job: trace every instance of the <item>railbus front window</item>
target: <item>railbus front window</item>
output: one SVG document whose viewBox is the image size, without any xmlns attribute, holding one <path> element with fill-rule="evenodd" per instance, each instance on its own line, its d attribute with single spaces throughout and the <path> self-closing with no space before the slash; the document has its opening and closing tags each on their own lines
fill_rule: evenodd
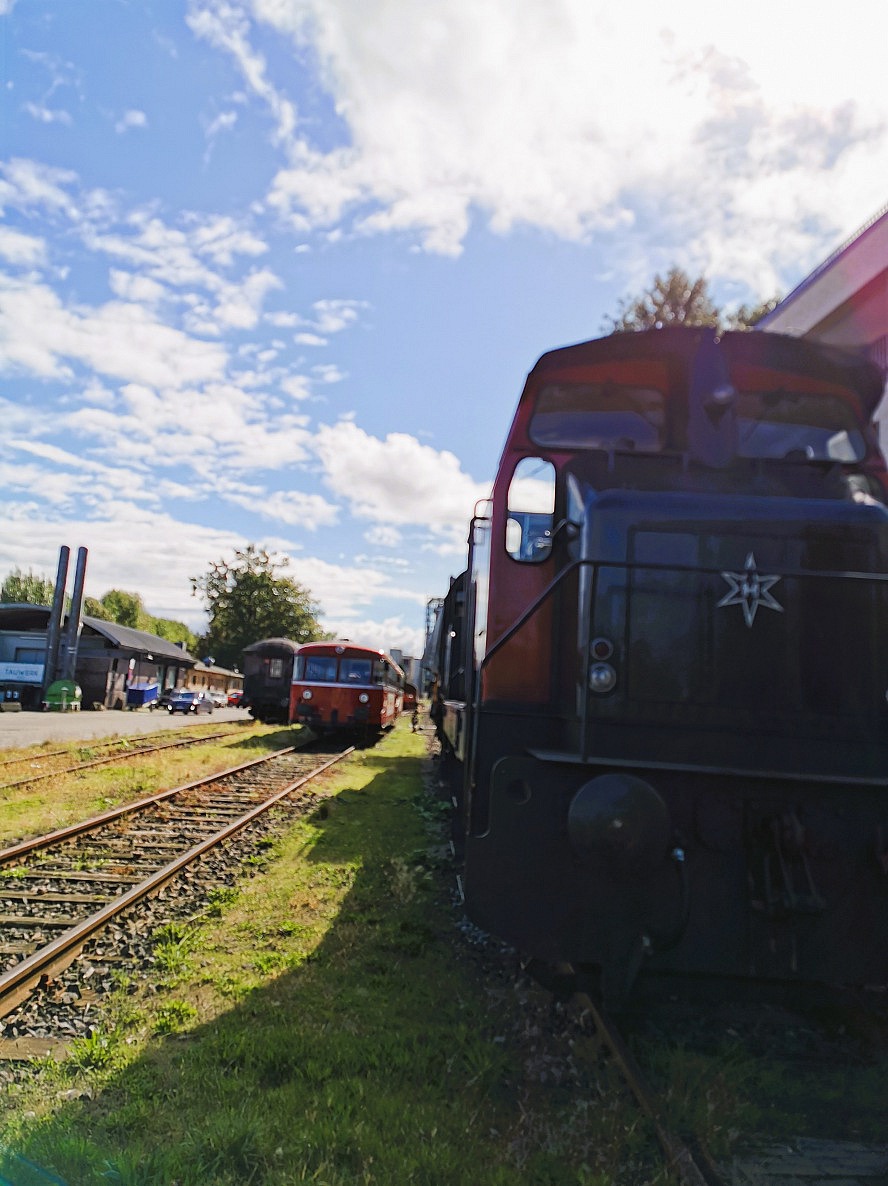
<svg viewBox="0 0 888 1186">
<path fill-rule="evenodd" d="M 312 682 L 335 682 L 336 676 L 337 661 L 334 657 L 316 656 L 304 657 L 300 656 L 297 660 L 297 672 L 296 679 Z"/>
<path fill-rule="evenodd" d="M 356 683 L 367 684 L 371 683 L 371 661 L 367 659 L 360 659 L 352 658 L 340 660 L 340 682 L 355 684 Z"/>
<path fill-rule="evenodd" d="M 524 457 L 516 465 L 509 488 L 505 546 L 508 553 L 514 559 L 526 562 L 538 562 L 547 558 L 550 552 L 555 506 L 555 468 L 552 463 L 538 457 Z"/>
</svg>

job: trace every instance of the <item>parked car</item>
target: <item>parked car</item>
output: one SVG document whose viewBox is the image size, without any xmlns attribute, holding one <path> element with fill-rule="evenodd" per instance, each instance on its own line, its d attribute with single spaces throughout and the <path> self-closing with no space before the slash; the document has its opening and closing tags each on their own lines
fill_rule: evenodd
<svg viewBox="0 0 888 1186">
<path fill-rule="evenodd" d="M 172 697 L 181 693 L 184 689 L 167 688 L 161 691 L 154 703 L 149 706 L 151 709 L 164 708 L 168 708 Z"/>
<path fill-rule="evenodd" d="M 244 694 L 242 689 L 236 689 L 229 692 L 227 698 L 227 706 L 240 706 L 243 699 Z"/>
<path fill-rule="evenodd" d="M 196 714 L 203 713 L 212 713 L 214 708 L 213 702 L 209 694 L 203 691 L 176 690 L 171 696 L 167 707 L 170 714 L 181 712 L 186 715 L 190 713 Z"/>
<path fill-rule="evenodd" d="M 227 697 L 224 691 L 216 689 L 210 689 L 207 694 L 208 694 L 215 708 L 223 708 L 227 706 Z"/>
</svg>

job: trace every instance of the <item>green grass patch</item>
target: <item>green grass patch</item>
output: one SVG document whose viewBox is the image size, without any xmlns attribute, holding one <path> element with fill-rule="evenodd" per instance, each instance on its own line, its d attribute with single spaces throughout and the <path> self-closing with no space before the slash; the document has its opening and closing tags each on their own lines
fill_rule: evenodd
<svg viewBox="0 0 888 1186">
<path fill-rule="evenodd" d="M 0 849 L 23 838 L 39 835 L 149 795 L 161 789 L 191 782 L 299 742 L 302 729 L 253 724 L 216 741 L 208 741 L 192 748 L 170 748 L 160 752 L 126 758 L 128 744 L 121 738 L 121 761 L 67 774 L 59 773 L 21 786 L 0 790 L 3 809 L 0 815 Z M 57 768 L 109 755 L 108 749 L 72 743 L 66 755 L 50 759 Z M 44 764 L 33 769 L 26 765 L 10 768 L 9 781 L 48 769 Z M 189 735 L 206 735 L 218 730 L 218 726 L 204 725 L 189 730 Z M 172 740 L 169 730 L 155 735 L 159 744 Z M 38 759 L 45 746 L 36 746 L 24 753 Z"/>
<path fill-rule="evenodd" d="M 455 943 L 452 912 L 439 870 L 442 834 L 419 780 L 425 740 L 402 726 L 375 748 L 358 753 L 327 776 L 330 798 L 273 845 L 261 870 L 218 896 L 200 923 L 155 934 L 155 952 L 168 951 L 169 968 L 158 976 L 153 994 L 134 998 L 123 993 L 114 1027 L 72 1066 L 48 1068 L 8 1103 L 4 1141 L 75 1186 L 229 1186 L 317 1183 L 326 1186 L 462 1186 L 598 1186 L 637 1182 L 651 1145 L 634 1109 L 617 1106 L 605 1090 L 579 1092 L 577 1083 L 546 1083 L 507 1037 L 501 1009 L 512 988 L 491 989 Z"/>
</svg>

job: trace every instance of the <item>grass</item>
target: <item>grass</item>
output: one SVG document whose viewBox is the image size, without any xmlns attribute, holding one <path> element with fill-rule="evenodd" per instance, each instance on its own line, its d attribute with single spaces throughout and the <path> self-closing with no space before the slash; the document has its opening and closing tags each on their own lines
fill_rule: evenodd
<svg viewBox="0 0 888 1186">
<path fill-rule="evenodd" d="M 42 1064 L 33 1082 L 16 1090 L 6 1105 L 5 1131 L 0 1141 L 76 1186 L 230 1186 L 314 1183 L 324 1186 L 526 1186 L 599 1186 L 668 1180 L 650 1173 L 650 1140 L 634 1109 L 604 1085 L 548 1082 L 509 1035 L 508 1013 L 516 1013 L 512 984 L 489 985 L 457 944 L 444 873 L 439 815 L 420 786 L 424 739 L 403 727 L 326 775 L 329 794 L 310 819 L 295 823 L 264 855 L 262 869 L 217 895 L 201 920 L 155 932 L 156 971 L 147 994 L 122 985 L 100 1034 L 80 1042 L 67 1062 Z"/>
<path fill-rule="evenodd" d="M 222 740 L 206 742 L 189 749 L 172 749 L 139 757 L 126 758 L 127 747 L 121 738 L 121 761 L 71 774 L 60 774 L 18 787 L 0 788 L 0 848 L 9 846 L 23 838 L 42 834 L 148 795 L 165 787 L 187 783 L 229 767 L 241 764 L 272 750 L 296 743 L 300 730 L 252 724 Z M 67 762 L 60 758 L 52 759 L 59 765 L 91 760 L 95 752 L 81 743 L 73 743 L 67 748 L 70 756 Z M 42 771 L 40 764 L 33 770 L 25 764 L 0 771 L 0 784 Z M 197 736 L 218 731 L 218 726 L 204 725 L 193 730 Z M 36 759 L 50 743 L 27 752 Z M 158 733 L 158 739 L 169 740 L 170 733 Z M 9 756 L 19 756 L 24 751 L 9 751 Z M 53 751 L 62 747 L 52 743 Z"/>
</svg>

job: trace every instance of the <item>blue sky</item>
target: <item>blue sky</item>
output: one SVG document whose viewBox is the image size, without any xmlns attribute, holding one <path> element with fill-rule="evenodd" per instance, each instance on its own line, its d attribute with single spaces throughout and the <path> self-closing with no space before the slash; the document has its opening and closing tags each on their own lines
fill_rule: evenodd
<svg viewBox="0 0 888 1186">
<path fill-rule="evenodd" d="M 598 335 L 619 304 L 673 264 L 707 275 L 723 306 L 784 293 L 886 202 L 888 103 L 883 61 L 888 19 L 883 0 L 850 0 L 827 22 L 800 3 L 636 3 L 629 7 L 579 0 L 0 0 L 0 497 L 6 510 L 0 540 L 0 577 L 16 567 L 54 577 L 59 545 L 89 547 L 88 595 L 116 587 L 141 593 L 151 613 L 205 625 L 188 579 L 252 541 L 290 558 L 289 573 L 312 590 L 329 630 L 411 654 L 421 650 L 425 605 L 461 567 L 473 502 L 487 493 L 524 376 L 545 349 Z"/>
</svg>

